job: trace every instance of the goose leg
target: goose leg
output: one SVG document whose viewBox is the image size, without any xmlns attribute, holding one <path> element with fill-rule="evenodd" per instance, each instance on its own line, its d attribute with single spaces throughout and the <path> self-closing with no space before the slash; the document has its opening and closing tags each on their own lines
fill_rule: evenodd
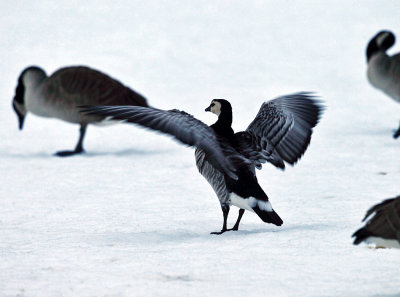
<svg viewBox="0 0 400 297">
<path fill-rule="evenodd" d="M 80 134 L 78 142 L 75 148 L 75 150 L 71 151 L 60 151 L 55 154 L 57 156 L 64 157 L 82 153 L 84 152 L 83 145 L 83 141 L 86 131 L 87 125 L 85 124 L 81 124 L 80 129 Z"/>
<path fill-rule="evenodd" d="M 393 136 L 396 140 L 400 135 L 400 125 L 399 127 L 395 133 L 394 134 Z"/>
<path fill-rule="evenodd" d="M 227 218 L 229 213 L 230 207 L 228 204 L 221 204 L 221 206 L 223 214 L 223 226 L 221 231 L 219 232 L 212 232 L 209 234 L 214 234 L 219 235 L 227 231 L 228 231 L 227 226 Z"/>
<path fill-rule="evenodd" d="M 80 129 L 80 134 L 78 142 L 76 146 L 75 151 L 76 153 L 80 153 L 84 152 L 83 145 L 83 140 L 86 133 L 87 125 L 81 124 Z"/>
<path fill-rule="evenodd" d="M 236 222 L 234 226 L 232 227 L 234 228 L 229 229 L 229 231 L 232 230 L 232 231 L 236 231 L 238 230 L 241 219 L 245 211 L 244 209 L 240 209 L 239 212 L 239 214 Z"/>
</svg>

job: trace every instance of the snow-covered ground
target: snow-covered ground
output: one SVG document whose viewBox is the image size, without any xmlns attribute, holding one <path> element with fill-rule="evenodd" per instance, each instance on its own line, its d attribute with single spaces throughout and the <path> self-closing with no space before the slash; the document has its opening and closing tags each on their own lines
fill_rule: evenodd
<svg viewBox="0 0 400 297">
<path fill-rule="evenodd" d="M 400 121 L 400 106 L 369 85 L 366 79 L 365 47 L 369 39 L 380 29 L 391 29 L 400 37 L 400 1 L 63 1 L 0 1 L 0 115 L 0 296 L 357 296 L 400 296 L 400 250 L 371 250 L 365 245 L 353 246 L 350 236 L 361 224 L 360 220 L 371 205 L 400 193 L 400 141 L 390 137 Z M 198 173 L 194 163 L 193 151 L 165 137 L 128 125 L 118 125 L 106 128 L 89 127 L 85 143 L 87 154 L 63 159 L 52 156 L 55 151 L 74 148 L 78 137 L 78 126 L 28 115 L 23 132 L 18 131 L 17 119 L 11 108 L 17 78 L 22 68 L 32 64 L 40 65 L 50 73 L 65 65 L 85 64 L 100 69 L 145 95 L 152 106 L 168 109 L 179 108 L 210 124 L 216 119 L 204 110 L 212 98 L 229 98 L 233 106 L 235 131 L 244 130 L 254 117 L 263 101 L 284 94 L 299 91 L 315 91 L 325 102 L 327 109 L 313 136 L 311 146 L 297 165 L 282 172 L 268 165 L 258 173 L 259 180 L 285 224 L 280 227 L 265 224 L 254 214 L 246 212 L 239 231 L 212 237 L 209 233 L 222 227 L 222 215 L 217 198 L 208 184 Z M 238 211 L 232 207 L 229 224 L 233 224 Z M 400 51 L 398 44 L 390 52 Z"/>
</svg>

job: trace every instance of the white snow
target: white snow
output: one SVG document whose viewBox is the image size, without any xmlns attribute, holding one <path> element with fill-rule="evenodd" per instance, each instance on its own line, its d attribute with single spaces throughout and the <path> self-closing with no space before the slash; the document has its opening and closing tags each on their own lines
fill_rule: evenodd
<svg viewBox="0 0 400 297">
<path fill-rule="evenodd" d="M 6 1 L 0 1 L 0 92 L 2 99 L 0 103 L 0 296 L 301 296 L 400 296 L 400 251 L 395 249 L 369 249 L 367 245 L 352 246 L 351 234 L 362 225 L 361 220 L 369 206 L 400 193 L 400 141 L 392 138 L 393 129 L 397 128 L 400 118 L 400 105 L 369 85 L 366 78 L 365 48 L 370 38 L 383 29 L 390 29 L 400 37 L 400 1 L 133 1 Z M 259 181 L 284 223 L 281 227 L 263 223 L 255 214 L 246 211 L 238 232 L 228 232 L 220 236 L 209 235 L 222 228 L 222 214 L 218 200 L 208 184 L 197 171 L 194 161 L 194 151 L 178 144 L 167 137 L 125 124 L 103 128 L 89 127 L 84 144 L 88 154 L 67 158 L 53 157 L 55 151 L 75 148 L 79 127 L 58 120 L 27 116 L 24 129 L 20 132 L 11 104 L 19 73 L 28 65 L 40 65 L 50 74 L 61 66 L 86 64 L 104 71 L 146 96 L 152 106 L 165 109 L 180 108 L 209 124 L 217 120 L 214 114 L 203 112 L 213 98 L 228 98 L 233 106 L 235 131 L 244 130 L 255 116 L 263 101 L 281 95 L 299 91 L 315 91 L 325 102 L 327 109 L 313 136 L 312 143 L 299 163 L 283 172 L 267 165 L 257 173 Z M 228 228 L 236 221 L 237 210 L 232 206 Z M 388 52 L 400 52 L 399 44 Z"/>
<path fill-rule="evenodd" d="M 400 249 L 400 245 L 398 240 L 388 239 L 386 239 L 378 237 L 370 236 L 372 237 L 368 237 L 365 241 L 367 243 L 373 248 L 395 248 Z"/>
</svg>

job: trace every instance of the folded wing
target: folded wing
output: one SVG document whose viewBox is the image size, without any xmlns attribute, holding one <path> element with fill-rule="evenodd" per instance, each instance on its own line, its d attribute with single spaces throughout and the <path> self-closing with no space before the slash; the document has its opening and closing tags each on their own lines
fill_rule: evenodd
<svg viewBox="0 0 400 297">
<path fill-rule="evenodd" d="M 245 131 L 236 134 L 238 149 L 246 158 L 250 159 L 259 170 L 264 162 L 269 162 L 278 168 L 285 169 L 285 163 L 293 165 L 301 158 L 308 146 L 311 140 L 312 130 L 318 122 L 322 113 L 323 108 L 319 101 L 314 98 L 311 93 L 303 92 L 282 96 L 264 103 L 261 107 L 256 117 L 251 123 Z"/>
<path fill-rule="evenodd" d="M 234 166 L 230 159 L 226 157 L 221 149 L 214 131 L 208 126 L 191 115 L 183 111 L 175 110 L 162 110 L 148 107 L 132 106 L 81 106 L 81 112 L 91 115 L 99 115 L 107 117 L 111 120 L 118 120 L 137 124 L 150 129 L 168 134 L 172 136 L 184 144 L 191 146 L 197 147 L 205 151 L 207 158 L 216 169 L 227 174 L 233 179 L 237 179 Z"/>
<path fill-rule="evenodd" d="M 48 86 L 55 97 L 57 92 L 61 92 L 65 98 L 69 98 L 73 102 L 74 106 L 81 105 L 127 105 L 148 106 L 146 99 L 142 95 L 127 87 L 120 82 L 101 72 L 91 68 L 79 66 L 80 67 L 68 67 L 60 69 L 53 74 L 48 82 L 52 84 Z"/>
</svg>

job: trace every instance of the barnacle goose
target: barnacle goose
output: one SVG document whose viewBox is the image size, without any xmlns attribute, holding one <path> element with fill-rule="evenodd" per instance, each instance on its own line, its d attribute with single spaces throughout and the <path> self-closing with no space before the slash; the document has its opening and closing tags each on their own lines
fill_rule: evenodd
<svg viewBox="0 0 400 297">
<path fill-rule="evenodd" d="M 22 130 L 27 112 L 31 112 L 36 115 L 43 117 L 57 118 L 68 122 L 80 124 L 80 135 L 76 148 L 72 151 L 60 151 L 55 154 L 59 156 L 68 156 L 84 152 L 83 141 L 88 124 L 94 124 L 99 123 L 105 118 L 101 116 L 91 116 L 80 113 L 76 106 L 85 105 L 127 105 L 148 106 L 144 97 L 122 84 L 118 81 L 99 71 L 87 67 L 79 66 L 66 67 L 58 70 L 50 76 L 47 76 L 44 70 L 34 65 L 23 70 L 18 79 L 18 83 L 12 105 L 19 119 L 19 129 Z"/>
<path fill-rule="evenodd" d="M 279 226 L 284 222 L 273 209 L 268 197 L 258 183 L 255 172 L 255 168 L 261 169 L 262 163 L 269 162 L 281 169 L 285 169 L 285 162 L 291 165 L 295 164 L 304 153 L 310 142 L 313 127 L 318 123 L 322 110 L 320 103 L 309 93 L 304 92 L 280 97 L 268 102 L 263 103 L 256 117 L 246 130 L 235 134 L 231 127 L 232 121 L 232 111 L 231 104 L 225 99 L 214 99 L 206 110 L 218 114 L 218 120 L 213 125 L 208 126 L 184 111 L 174 110 L 161 110 L 156 108 L 123 106 L 114 107 L 110 106 L 82 106 L 82 112 L 91 115 L 98 115 L 137 124 L 154 130 L 172 135 L 184 144 L 196 147 L 195 154 L 196 164 L 199 171 L 211 185 L 219 199 L 223 214 L 223 225 L 221 231 L 211 233 L 220 234 L 230 230 L 238 230 L 240 221 L 245 209 L 254 212 L 265 222 Z M 232 229 L 227 229 L 227 219 L 231 204 L 240 207 L 239 215 Z"/>
<path fill-rule="evenodd" d="M 373 214 L 374 214 L 371 218 L 367 220 L 365 226 L 356 231 L 351 237 L 355 237 L 353 244 L 357 245 L 362 242 L 365 242 L 370 244 L 374 244 L 376 248 L 400 248 L 400 196 L 385 200 L 380 203 L 375 205 L 368 210 L 363 220 L 364 221 Z"/>
<path fill-rule="evenodd" d="M 386 52 L 395 42 L 395 37 L 393 33 L 389 31 L 379 31 L 370 41 L 367 47 L 366 53 L 368 66 L 367 75 L 369 81 L 371 85 L 387 94 L 391 98 L 400 103 L 400 54 L 389 56 Z M 400 136 L 400 125 L 399 127 L 392 137 L 397 138 Z"/>
</svg>

